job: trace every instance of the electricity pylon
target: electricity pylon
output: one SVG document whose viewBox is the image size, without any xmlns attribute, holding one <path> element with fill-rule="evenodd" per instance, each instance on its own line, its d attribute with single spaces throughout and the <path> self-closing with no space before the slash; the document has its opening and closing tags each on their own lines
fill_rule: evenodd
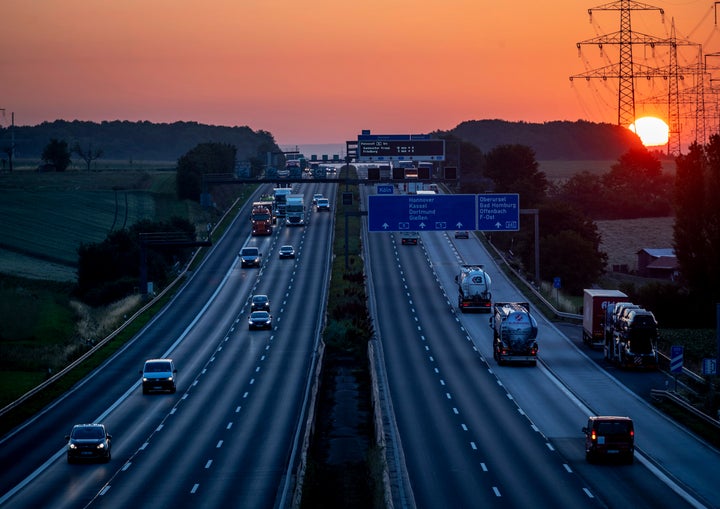
<svg viewBox="0 0 720 509">
<path fill-rule="evenodd" d="M 644 44 L 653 48 L 657 45 L 670 44 L 668 40 L 632 31 L 631 22 L 631 12 L 639 10 L 657 10 L 664 16 L 664 9 L 631 0 L 620 0 L 588 9 L 591 21 L 593 11 L 620 11 L 620 30 L 612 34 L 604 35 L 588 40 L 577 43 L 578 50 L 584 45 L 594 44 L 599 46 L 602 51 L 603 45 L 619 45 L 619 62 L 581 74 L 569 77 L 571 81 L 575 78 L 584 78 L 588 80 L 596 78 L 605 80 L 609 78 L 618 79 L 618 125 L 628 127 L 635 122 L 635 107 L 634 84 L 635 79 L 641 77 L 649 78 L 660 77 L 665 79 L 669 78 L 668 71 L 633 63 L 633 44 Z"/>
</svg>

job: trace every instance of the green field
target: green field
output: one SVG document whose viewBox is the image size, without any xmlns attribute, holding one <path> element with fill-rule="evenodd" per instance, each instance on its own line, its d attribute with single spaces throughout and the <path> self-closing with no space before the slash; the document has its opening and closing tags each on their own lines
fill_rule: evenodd
<svg viewBox="0 0 720 509">
<path fill-rule="evenodd" d="M 74 270 L 77 265 L 77 251 L 81 243 L 95 243 L 103 241 L 110 232 L 128 227 L 142 219 L 163 220 L 176 216 L 203 223 L 206 218 L 198 205 L 187 201 L 178 201 L 175 197 L 175 173 L 168 171 L 129 171 L 42 173 L 27 171 L 4 172 L 0 177 L 0 272 L 47 279 L 66 280 L 74 278 Z"/>
</svg>

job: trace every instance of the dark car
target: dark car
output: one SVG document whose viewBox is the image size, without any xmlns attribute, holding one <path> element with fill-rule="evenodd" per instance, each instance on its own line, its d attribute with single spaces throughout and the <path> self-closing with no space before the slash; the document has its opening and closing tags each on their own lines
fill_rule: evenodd
<svg viewBox="0 0 720 509">
<path fill-rule="evenodd" d="M 279 248 L 279 258 L 282 259 L 295 258 L 295 251 L 292 245 L 284 245 Z"/>
<path fill-rule="evenodd" d="M 240 250 L 239 256 L 241 260 L 241 268 L 252 267 L 260 267 L 262 255 L 257 247 L 245 247 Z"/>
<path fill-rule="evenodd" d="M 405 232 L 401 234 L 401 245 L 418 245 L 419 234 L 416 232 Z"/>
<path fill-rule="evenodd" d="M 253 311 L 250 315 L 248 322 L 248 327 L 250 330 L 257 329 L 272 329 L 272 315 L 267 311 Z"/>
<path fill-rule="evenodd" d="M 147 359 L 142 370 L 142 386 L 144 395 L 156 391 L 176 393 L 176 378 L 177 370 L 172 359 L 165 358 L 159 359 Z"/>
<path fill-rule="evenodd" d="M 465 230 L 458 230 L 460 231 L 455 231 L 455 233 L 454 237 L 457 239 L 469 239 L 469 231 Z"/>
<path fill-rule="evenodd" d="M 92 424 L 78 424 L 73 427 L 70 434 L 65 436 L 67 443 L 67 462 L 72 463 L 85 460 L 98 460 L 106 463 L 111 460 L 111 441 L 112 437 L 106 430 L 103 424 L 94 423 Z"/>
<path fill-rule="evenodd" d="M 251 311 L 261 311 L 259 310 L 270 311 L 270 304 L 268 296 L 261 294 L 253 295 L 251 301 Z"/>
<path fill-rule="evenodd" d="M 615 457 L 629 464 L 633 462 L 634 456 L 634 426 L 631 418 L 618 416 L 590 416 L 586 427 L 581 428 L 585 436 L 586 461 L 592 462 L 602 457 L 611 458 Z"/>
</svg>

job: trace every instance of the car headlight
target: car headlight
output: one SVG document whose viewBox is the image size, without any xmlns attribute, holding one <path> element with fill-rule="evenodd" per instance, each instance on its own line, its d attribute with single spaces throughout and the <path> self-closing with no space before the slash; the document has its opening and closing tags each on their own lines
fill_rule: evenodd
<svg viewBox="0 0 720 509">
<path fill-rule="evenodd" d="M 105 447 L 105 443 L 101 443 L 97 445 L 97 448 L 100 449 L 104 449 Z"/>
<path fill-rule="evenodd" d="M 68 445 L 69 449 L 76 449 L 77 447 L 75 443 L 69 443 Z"/>
</svg>

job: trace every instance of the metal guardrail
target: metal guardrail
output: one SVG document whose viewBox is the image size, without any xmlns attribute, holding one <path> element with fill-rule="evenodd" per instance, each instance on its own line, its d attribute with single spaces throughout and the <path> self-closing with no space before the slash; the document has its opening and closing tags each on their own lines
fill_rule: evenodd
<svg viewBox="0 0 720 509">
<path fill-rule="evenodd" d="M 720 420 L 714 419 L 706 414 L 698 410 L 690 404 L 672 392 L 665 390 L 651 389 L 651 396 L 655 399 L 667 399 L 711 425 L 720 431 Z"/>
</svg>

